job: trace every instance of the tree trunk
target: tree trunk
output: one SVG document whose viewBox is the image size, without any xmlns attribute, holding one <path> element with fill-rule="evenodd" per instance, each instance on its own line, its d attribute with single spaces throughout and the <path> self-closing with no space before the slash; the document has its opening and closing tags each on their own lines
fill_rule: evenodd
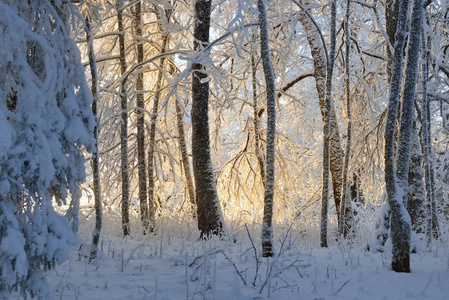
<svg viewBox="0 0 449 300">
<path fill-rule="evenodd" d="M 137 127 L 137 159 L 138 175 L 139 199 L 141 218 L 141 225 L 143 229 L 143 235 L 148 230 L 149 224 L 147 193 L 146 163 L 145 152 L 145 112 L 144 114 L 145 107 L 143 89 L 144 91 L 143 80 L 143 73 L 139 72 L 137 75 L 136 84 L 136 103 L 137 111 L 136 109 Z M 144 58 L 144 53 L 142 39 L 141 8 L 141 3 L 140 1 L 135 4 L 133 12 L 135 32 L 137 47 L 137 63 L 141 63 Z"/>
<path fill-rule="evenodd" d="M 346 213 L 346 203 L 350 201 L 350 196 L 348 192 L 348 173 L 349 161 L 351 150 L 352 126 L 352 115 L 350 93 L 350 55 L 350 35 L 349 26 L 350 8 L 351 0 L 347 0 L 346 6 L 345 27 L 345 85 L 347 113 L 348 122 L 347 127 L 347 136 L 345 156 L 343 169 L 342 188 L 342 199 L 339 212 L 340 217 L 339 232 L 342 241 L 348 231 L 346 227 L 345 217 Z"/>
<path fill-rule="evenodd" d="M 410 219 L 406 210 L 407 200 L 408 181 L 412 125 L 416 83 L 420 45 L 420 37 L 422 28 L 423 0 L 415 0 L 413 4 L 406 66 L 401 109 L 400 126 L 398 146 L 397 167 L 395 174 L 394 155 L 394 142 L 393 138 L 396 124 L 402 73 L 403 54 L 408 16 L 409 0 L 402 0 L 399 5 L 399 17 L 395 39 L 394 56 L 390 86 L 390 95 L 385 136 L 386 141 L 385 156 L 385 177 L 388 197 L 391 210 L 392 265 L 393 270 L 397 272 L 410 272 L 410 240 L 411 226 Z"/>
<path fill-rule="evenodd" d="M 386 0 L 385 7 L 386 33 L 389 40 L 389 45 L 395 45 L 395 35 L 397 30 L 399 15 L 399 6 L 400 0 Z M 389 80 L 391 79 L 393 60 L 393 56 L 392 49 L 387 45 L 386 49 L 387 53 L 387 57 L 390 59 L 387 63 L 387 72 Z"/>
<path fill-rule="evenodd" d="M 271 60 L 268 36 L 268 25 L 266 9 L 263 0 L 258 0 L 258 5 L 260 29 L 260 48 L 265 78 L 267 99 L 267 139 L 265 184 L 264 205 L 262 231 L 262 257 L 269 257 L 273 256 L 273 230 L 272 226 L 274 193 L 275 159 L 275 138 L 276 126 L 275 79 L 274 72 Z"/>
<path fill-rule="evenodd" d="M 259 166 L 260 170 L 261 179 L 264 187 L 265 187 L 265 165 L 262 153 L 260 147 L 260 126 L 259 122 L 260 120 L 258 103 L 257 98 L 257 80 L 256 76 L 257 72 L 257 66 L 255 60 L 255 49 L 253 49 L 253 53 L 251 55 L 252 84 L 253 106 L 254 129 L 255 145 L 255 151 Z"/>
<path fill-rule="evenodd" d="M 198 228 L 200 230 L 202 238 L 207 238 L 211 235 L 223 235 L 224 222 L 222 218 L 218 195 L 215 182 L 210 152 L 210 143 L 208 117 L 209 89 L 209 81 L 204 82 L 207 77 L 204 67 L 200 62 L 195 62 L 192 67 L 193 71 L 192 78 L 192 108 L 191 112 L 192 124 L 192 150 L 197 206 Z M 209 42 L 209 38 L 211 7 L 211 0 L 197 0 L 195 4 L 194 50 L 198 52 L 202 50 Z"/>
<path fill-rule="evenodd" d="M 407 209 L 411 218 L 412 229 L 417 233 L 424 233 L 425 209 L 425 188 L 423 179 L 422 164 L 422 154 L 421 147 L 418 135 L 417 128 L 413 125 L 411 136 L 411 149 L 409 173 L 408 202 Z"/>
<path fill-rule="evenodd" d="M 431 162 L 430 131 L 430 118 L 429 103 L 427 93 L 428 69 L 428 54 L 429 56 L 424 30 L 421 37 L 422 53 L 422 131 L 421 129 L 424 157 L 425 182 L 426 194 L 426 203 L 425 207 L 426 215 L 425 227 L 426 243 L 426 247 L 430 247 L 432 243 L 432 205 L 433 201 L 432 196 L 433 194 L 431 180 L 431 167 L 430 160 Z"/>
<path fill-rule="evenodd" d="M 299 18 L 307 34 L 308 43 L 310 47 L 314 65 L 314 75 L 316 87 L 318 95 L 320 108 L 322 116 L 324 122 L 326 107 L 326 81 L 327 63 L 325 46 L 320 37 L 319 29 L 306 13 L 300 13 Z M 337 216 L 340 220 L 340 216 L 338 212 L 341 204 L 342 181 L 343 161 L 343 155 L 337 119 L 334 107 L 332 101 L 330 111 L 330 137 L 329 152 L 330 156 L 329 167 L 332 178 L 333 193 L 335 206 L 337 210 Z M 346 203 L 346 212 L 351 211 L 350 202 Z M 306 7 L 310 4 L 309 0 L 302 1 Z"/>
<path fill-rule="evenodd" d="M 162 57 L 159 64 L 159 69 L 156 81 L 156 85 L 153 106 L 151 114 L 149 145 L 148 156 L 148 179 L 149 183 L 148 187 L 149 209 L 149 226 L 148 230 L 153 233 L 156 222 L 155 215 L 155 208 L 156 208 L 154 196 L 154 157 L 155 141 L 156 125 L 157 117 L 159 109 L 159 99 L 160 101 L 162 83 L 163 73 L 162 71 L 164 66 L 165 58 L 166 57 Z M 165 53 L 169 36 L 167 32 L 162 32 L 163 38 L 161 48 L 161 54 Z M 160 22 L 162 22 L 162 18 L 159 16 Z"/>
<path fill-rule="evenodd" d="M 126 77 L 120 84 L 121 117 L 121 137 L 120 141 L 121 147 L 121 166 L 122 188 L 122 225 L 123 235 L 126 236 L 130 234 L 129 213 L 129 181 L 128 158 L 128 103 L 126 87 L 127 83 Z M 117 3 L 117 20 L 119 35 L 119 50 L 120 70 L 122 76 L 126 71 L 126 67 L 125 38 L 125 34 L 123 22 L 123 0 L 119 0 Z"/>
<path fill-rule="evenodd" d="M 86 40 L 87 40 L 89 64 L 91 73 L 91 90 L 93 98 L 92 107 L 92 112 L 95 119 L 95 123 L 93 132 L 93 136 L 95 140 L 94 148 L 92 154 L 91 160 L 93 183 L 93 190 L 95 202 L 95 228 L 92 234 L 92 242 L 89 261 L 96 259 L 98 250 L 98 245 L 100 237 L 102 224 L 102 213 L 101 190 L 99 168 L 98 134 L 99 132 L 98 128 L 97 105 L 99 96 L 98 93 L 98 79 L 95 55 L 93 45 L 93 41 L 89 19 L 86 16 L 85 22 Z"/>
<path fill-rule="evenodd" d="M 186 180 L 191 212 L 194 218 L 196 218 L 196 209 L 195 189 L 191 171 L 187 149 L 187 145 L 185 135 L 184 123 L 183 118 L 183 111 L 181 108 L 181 103 L 175 98 L 176 113 L 177 119 L 177 127 L 178 131 L 180 148 L 183 166 Z"/>
<path fill-rule="evenodd" d="M 331 131 L 330 125 L 332 101 L 331 97 L 332 87 L 332 79 L 336 46 L 336 0 L 331 1 L 331 23 L 330 21 L 331 31 L 330 35 L 331 45 L 328 55 L 326 78 L 326 84 L 325 113 L 323 135 L 323 164 L 322 187 L 322 200 L 320 238 L 320 243 L 321 247 L 327 247 L 328 245 L 327 237 L 328 217 L 329 180 L 330 174 L 329 170 L 330 158 L 330 137 Z M 336 193 L 341 194 L 341 190 Z"/>
</svg>

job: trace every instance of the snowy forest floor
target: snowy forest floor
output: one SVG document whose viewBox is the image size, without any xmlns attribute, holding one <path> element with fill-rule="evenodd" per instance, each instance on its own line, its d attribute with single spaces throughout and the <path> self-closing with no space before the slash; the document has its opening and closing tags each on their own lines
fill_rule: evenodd
<svg viewBox="0 0 449 300">
<path fill-rule="evenodd" d="M 260 258 L 260 246 L 255 242 L 254 248 L 248 236 L 243 233 L 236 237 L 236 241 L 222 241 L 214 239 L 210 241 L 200 241 L 190 237 L 184 238 L 171 236 L 166 231 L 163 234 L 132 238 L 104 237 L 101 241 L 101 251 L 98 259 L 89 264 L 88 259 L 89 245 L 79 245 L 73 248 L 69 260 L 47 273 L 47 279 L 50 284 L 54 299 L 161 299 L 227 299 L 378 299 L 423 299 L 444 300 L 449 299 L 449 285 L 448 248 L 441 244 L 429 252 L 411 254 L 411 274 L 401 274 L 393 272 L 390 267 L 391 253 L 373 253 L 355 248 L 334 246 L 328 249 L 301 245 L 300 238 L 291 233 L 277 238 L 276 246 L 277 258 Z M 255 259 L 256 251 L 259 265 Z"/>
</svg>

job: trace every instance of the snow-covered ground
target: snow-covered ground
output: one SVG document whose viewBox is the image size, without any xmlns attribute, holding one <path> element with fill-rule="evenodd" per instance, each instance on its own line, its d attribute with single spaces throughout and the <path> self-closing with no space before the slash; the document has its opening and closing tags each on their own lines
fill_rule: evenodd
<svg viewBox="0 0 449 300">
<path fill-rule="evenodd" d="M 276 246 L 278 257 L 269 259 L 259 257 L 261 248 L 256 244 L 254 248 L 247 235 L 238 236 L 235 241 L 198 241 L 193 238 L 172 237 L 168 232 L 156 236 L 130 238 L 126 239 L 106 237 L 101 242 L 101 257 L 89 264 L 85 255 L 88 251 L 88 246 L 84 246 L 73 248 L 70 259 L 46 274 L 55 299 L 215 299 L 324 299 L 328 300 L 333 299 L 423 299 L 444 300 L 449 299 L 449 286 L 448 249 L 443 246 L 435 246 L 433 251 L 411 255 L 411 264 L 412 272 L 408 274 L 397 274 L 390 269 L 391 253 L 372 253 L 357 249 L 337 247 L 326 249 L 301 245 L 300 240 L 289 234 L 286 239 L 279 239 Z M 256 264 L 255 253 L 257 253 L 260 264 Z"/>
</svg>

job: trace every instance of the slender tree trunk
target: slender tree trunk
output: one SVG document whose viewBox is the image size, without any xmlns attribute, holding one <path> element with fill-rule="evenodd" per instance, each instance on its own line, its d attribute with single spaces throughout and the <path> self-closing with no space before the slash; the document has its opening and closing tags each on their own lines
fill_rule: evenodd
<svg viewBox="0 0 449 300">
<path fill-rule="evenodd" d="M 266 165 L 265 184 L 264 205 L 262 231 L 262 257 L 269 257 L 273 256 L 273 232 L 272 223 L 273 213 L 274 191 L 275 161 L 275 143 L 276 121 L 275 92 L 275 79 L 274 72 L 271 60 L 268 36 L 268 26 L 267 15 L 265 5 L 263 0 L 258 0 L 258 5 L 260 29 L 260 49 L 265 77 L 267 100 L 267 136 Z"/>
<path fill-rule="evenodd" d="M 85 25 L 86 37 L 88 48 L 88 55 L 91 74 L 92 81 L 91 86 L 91 90 L 93 98 L 92 107 L 92 112 L 95 119 L 95 124 L 93 132 L 93 136 L 95 140 L 95 143 L 91 159 L 93 179 L 93 188 L 95 203 L 95 228 L 92 234 L 92 242 L 89 261 L 96 259 L 98 250 L 98 245 L 100 237 L 102 224 L 102 213 L 101 190 L 99 168 L 98 134 L 99 132 L 98 128 L 97 105 L 99 96 L 98 93 L 98 79 L 95 55 L 93 45 L 93 40 L 91 30 L 91 26 L 88 18 L 85 18 Z"/>
<path fill-rule="evenodd" d="M 200 230 L 202 238 L 207 238 L 211 235 L 223 235 L 224 222 L 222 216 L 214 176 L 210 152 L 210 143 L 208 117 L 209 89 L 209 81 L 204 82 L 207 77 L 206 71 L 201 62 L 195 62 L 192 67 L 193 71 L 192 78 L 192 108 L 191 112 L 192 124 L 192 150 L 197 206 L 198 228 Z M 194 50 L 198 52 L 209 43 L 210 18 L 211 14 L 211 0 L 197 0 L 195 4 Z"/>
<path fill-rule="evenodd" d="M 154 160 L 155 138 L 157 117 L 159 108 L 159 103 L 161 95 L 161 91 L 163 75 L 162 71 L 164 66 L 165 58 L 166 57 L 162 57 L 159 64 L 159 69 L 156 81 L 156 88 L 153 105 L 151 116 L 150 129 L 148 157 L 148 179 L 149 183 L 148 187 L 149 207 L 149 231 L 153 233 L 156 222 L 155 215 L 155 208 L 156 208 L 154 196 Z M 165 53 L 169 36 L 168 33 L 163 32 L 163 37 L 161 49 L 161 54 Z M 163 19 L 159 17 L 161 23 Z"/>
<path fill-rule="evenodd" d="M 255 60 L 255 48 L 251 56 L 252 83 L 253 107 L 254 126 L 255 144 L 255 151 L 259 166 L 260 170 L 261 179 L 265 188 L 265 165 L 262 153 L 260 147 L 260 126 L 259 122 L 260 118 L 258 109 L 259 110 L 257 98 L 257 80 L 256 76 L 257 72 L 257 66 Z"/>
<path fill-rule="evenodd" d="M 351 0 L 347 0 L 346 6 L 345 27 L 345 86 L 346 100 L 348 124 L 347 125 L 347 136 L 345 156 L 343 169 L 342 188 L 342 198 L 340 208 L 340 216 L 339 233 L 342 241 L 346 234 L 346 224 L 345 220 L 346 210 L 345 212 L 347 202 L 350 201 L 348 190 L 348 174 L 349 160 L 351 152 L 352 128 L 352 115 L 350 93 L 350 48 L 350 37 L 349 24 L 350 10 Z"/>
<path fill-rule="evenodd" d="M 431 137 L 431 126 L 430 103 L 427 94 L 428 69 L 430 58 L 430 52 L 431 36 L 426 41 L 426 36 L 424 30 L 423 30 L 421 38 L 422 46 L 422 86 L 423 92 L 422 99 L 422 105 L 423 109 L 422 116 L 423 120 L 422 127 L 423 127 L 422 131 L 423 139 L 425 175 L 426 197 L 426 246 L 430 247 L 432 242 L 432 238 L 439 239 L 439 227 L 438 216 L 436 206 L 435 168 L 434 170 Z M 446 127 L 445 124 L 446 117 L 443 117 L 443 127 Z M 428 23 L 424 18 L 423 20 L 423 26 Z M 426 5 L 430 4 L 426 1 Z"/>
<path fill-rule="evenodd" d="M 327 247 L 328 245 L 327 237 L 328 217 L 329 180 L 330 174 L 329 170 L 330 152 L 329 154 L 330 134 L 330 119 L 332 103 L 331 95 L 332 89 L 332 79 L 336 46 L 336 1 L 332 0 L 331 5 L 331 23 L 330 21 L 331 31 L 330 35 L 331 45 L 328 57 L 326 79 L 326 96 L 325 113 L 323 135 L 323 164 L 322 187 L 322 198 L 320 243 L 321 247 Z M 341 190 L 337 192 L 340 194 Z"/>
<path fill-rule="evenodd" d="M 326 49 L 321 39 L 319 29 L 305 12 L 299 14 L 299 19 L 305 29 L 313 60 L 314 66 L 314 75 L 316 87 L 318 95 L 320 108 L 324 123 L 326 108 L 326 86 L 327 58 Z M 330 137 L 329 152 L 330 156 L 329 167 L 331 173 L 333 193 L 335 206 L 337 210 L 337 216 L 340 220 L 340 214 L 338 213 L 341 203 L 342 182 L 343 160 L 343 155 L 337 119 L 334 107 L 332 101 L 330 112 Z M 351 211 L 350 202 L 346 203 L 346 212 Z M 304 6 L 308 6 L 311 2 L 308 0 L 303 0 Z M 348 215 L 345 217 L 348 219 Z"/>
<path fill-rule="evenodd" d="M 184 123 L 183 118 L 183 111 L 181 107 L 181 103 L 177 100 L 175 100 L 176 111 L 177 121 L 177 127 L 178 131 L 182 162 L 184 170 L 186 180 L 191 212 L 194 218 L 196 218 L 196 203 L 194 185 L 193 179 L 191 171 L 187 149 L 187 145 L 185 135 Z"/>
<path fill-rule="evenodd" d="M 143 234 L 145 234 L 149 226 L 149 216 L 148 211 L 147 190 L 146 164 L 145 151 L 145 112 L 144 114 L 145 107 L 143 89 L 144 91 L 143 77 L 143 73 L 139 72 L 137 75 L 136 86 L 136 103 L 137 111 L 136 109 L 137 125 L 137 159 L 138 175 L 139 199 L 141 218 L 141 225 L 143 228 Z M 135 5 L 133 12 L 135 32 L 137 47 L 137 63 L 143 62 L 144 54 L 142 38 L 141 4 L 139 0 Z"/>
<path fill-rule="evenodd" d="M 122 188 L 122 225 L 123 235 L 126 236 L 130 234 L 129 213 L 129 181 L 128 158 L 128 103 L 126 87 L 127 83 L 127 79 L 124 79 L 120 84 L 121 117 L 121 138 L 120 142 L 121 146 L 121 166 Z M 125 38 L 125 34 L 123 22 L 123 0 L 118 0 L 117 5 L 117 20 L 119 35 L 119 50 L 120 70 L 122 76 L 126 71 L 126 67 Z"/>
<path fill-rule="evenodd" d="M 431 154 L 429 125 L 430 121 L 429 104 L 427 93 L 428 69 L 428 50 L 424 30 L 421 37 L 422 61 L 422 136 L 424 155 L 426 199 L 426 218 L 425 225 L 426 247 L 430 247 L 432 243 L 432 212 L 433 214 L 432 205 L 433 201 L 432 197 L 431 170 L 430 159 L 431 161 Z"/>
</svg>

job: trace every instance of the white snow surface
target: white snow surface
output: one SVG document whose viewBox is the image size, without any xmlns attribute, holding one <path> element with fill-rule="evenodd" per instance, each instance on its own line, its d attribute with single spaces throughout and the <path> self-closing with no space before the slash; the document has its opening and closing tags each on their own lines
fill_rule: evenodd
<svg viewBox="0 0 449 300">
<path fill-rule="evenodd" d="M 449 298 L 449 284 L 448 249 L 440 244 L 430 251 L 411 255 L 411 274 L 395 273 L 390 269 L 391 249 L 384 253 L 373 253 L 360 250 L 335 246 L 329 249 L 300 245 L 301 241 L 292 234 L 285 240 L 281 256 L 274 259 L 260 258 L 259 275 L 253 285 L 256 269 L 254 250 L 247 235 L 238 236 L 235 241 L 199 241 L 195 239 L 175 237 L 166 232 L 155 236 L 129 238 L 107 237 L 100 241 L 100 257 L 88 265 L 88 245 L 73 247 L 69 261 L 46 273 L 54 299 L 60 299 L 215 299 L 219 300 L 238 299 L 371 299 L 375 300 L 423 299 L 444 300 Z M 275 248 L 279 253 L 282 242 L 278 240 Z M 271 280 L 266 279 L 271 267 Z M 260 245 L 256 245 L 257 253 L 260 254 Z M 204 256 L 208 257 L 205 265 Z"/>
</svg>

